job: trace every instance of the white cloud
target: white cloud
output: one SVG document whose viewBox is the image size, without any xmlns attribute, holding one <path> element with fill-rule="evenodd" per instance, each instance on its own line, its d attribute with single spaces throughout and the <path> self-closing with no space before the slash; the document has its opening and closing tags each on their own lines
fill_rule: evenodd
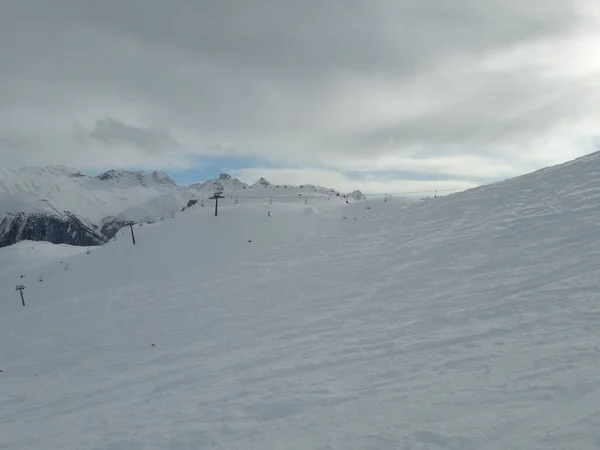
<svg viewBox="0 0 600 450">
<path fill-rule="evenodd" d="M 263 176 L 273 184 L 289 184 L 294 185 L 313 184 L 336 189 L 342 192 L 351 192 L 355 190 L 360 190 L 366 194 L 377 194 L 394 193 L 399 194 L 420 193 L 433 195 L 436 190 L 445 191 L 458 191 L 474 187 L 481 184 L 466 179 L 433 181 L 423 180 L 407 180 L 397 179 L 383 180 L 369 177 L 359 180 L 353 180 L 336 171 L 330 170 L 317 170 L 309 168 L 285 168 L 281 169 L 265 168 L 249 168 L 231 172 L 232 175 L 249 184 L 253 183 Z"/>
</svg>

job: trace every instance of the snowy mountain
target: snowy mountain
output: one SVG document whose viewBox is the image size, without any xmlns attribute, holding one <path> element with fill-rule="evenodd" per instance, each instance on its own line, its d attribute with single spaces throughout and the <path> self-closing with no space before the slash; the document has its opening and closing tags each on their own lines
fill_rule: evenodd
<svg viewBox="0 0 600 450">
<path fill-rule="evenodd" d="M 108 181 L 114 184 L 126 183 L 135 186 L 140 185 L 146 187 L 153 186 L 157 187 L 160 186 L 177 187 L 175 181 L 162 171 L 153 171 L 152 173 L 148 174 L 138 171 L 138 172 L 118 170 L 110 170 L 95 177 L 102 181 Z"/>
<path fill-rule="evenodd" d="M 137 244 L 133 246 L 129 230 L 122 230 L 107 244 L 70 257 L 62 246 L 51 263 L 48 248 L 0 248 L 0 268 L 19 263 L 16 269 L 0 272 L 0 384 L 0 447 L 14 450 L 95 449 L 381 449 L 595 449 L 599 443 L 600 384 L 598 380 L 600 261 L 600 153 L 573 162 L 428 202 L 401 203 L 392 198 L 349 203 L 330 196 L 299 201 L 291 198 L 228 200 L 216 218 L 210 208 L 194 207 L 170 220 L 134 227 Z M 25 307 L 14 287 L 23 283 Z M 29 251 L 32 265 L 23 265 Z"/>
<path fill-rule="evenodd" d="M 230 199 L 240 197 L 249 198 L 299 196 L 305 195 L 328 196 L 339 195 L 335 190 L 318 187 L 271 186 L 263 177 L 252 187 L 224 173 L 218 178 L 186 187 L 179 187 L 175 181 L 164 172 L 158 171 L 147 173 L 136 171 L 111 170 L 94 177 L 85 175 L 78 170 L 63 166 L 27 167 L 16 171 L 0 168 L 0 248 L 24 240 L 46 241 L 58 244 L 85 245 L 99 245 L 109 240 L 129 221 L 151 223 L 171 217 L 182 210 L 191 199 L 206 200 L 216 192 L 222 192 Z"/>
<path fill-rule="evenodd" d="M 351 198 L 357 200 L 366 200 L 367 198 L 360 190 L 356 190 L 349 194 L 347 194 L 348 199 L 349 198 Z"/>
<path fill-rule="evenodd" d="M 223 173 L 216 179 L 208 180 L 204 182 L 195 184 L 189 186 L 189 189 L 211 195 L 217 192 L 223 192 L 225 191 L 230 192 L 249 188 L 248 185 L 235 178 L 231 177 L 229 174 Z"/>
<path fill-rule="evenodd" d="M 257 182 L 252 185 L 253 188 L 268 187 L 272 186 L 271 185 L 271 183 L 263 177 L 261 177 Z"/>
<path fill-rule="evenodd" d="M 187 200 L 187 196 L 165 172 L 149 173 L 111 170 L 95 177 L 86 176 L 78 170 L 62 166 L 43 167 L 28 167 L 15 171 L 0 168 L 0 247 L 24 240 L 37 240 L 78 245 L 98 245 L 110 238 L 126 220 L 143 221 L 154 221 L 179 209 Z"/>
<path fill-rule="evenodd" d="M 246 184 L 226 173 L 222 173 L 217 179 L 208 180 L 202 183 L 195 184 L 188 187 L 191 190 L 196 191 L 202 194 L 206 197 L 211 196 L 216 192 L 222 192 L 228 197 L 251 198 L 298 196 L 312 196 L 324 197 L 342 196 L 339 192 L 333 189 L 314 185 L 307 185 L 295 186 L 286 184 L 278 185 L 274 185 L 262 177 L 255 183 L 251 185 Z"/>
</svg>

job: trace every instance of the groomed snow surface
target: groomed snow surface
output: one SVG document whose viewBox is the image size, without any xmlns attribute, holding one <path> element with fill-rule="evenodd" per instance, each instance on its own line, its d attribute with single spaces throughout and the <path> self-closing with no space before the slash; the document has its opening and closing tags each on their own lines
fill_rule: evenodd
<svg viewBox="0 0 600 450">
<path fill-rule="evenodd" d="M 348 204 L 324 199 L 244 203 L 224 205 L 216 219 L 212 207 L 197 205 L 172 219 L 135 228 L 137 245 L 133 247 L 128 229 L 122 230 L 115 241 L 76 255 L 61 254 L 52 262 L 0 271 L 0 448 L 14 450 L 266 449 L 371 450 L 402 449 L 598 449 L 600 438 L 600 156 L 593 155 L 576 162 L 471 191 L 411 205 L 378 199 Z M 24 282 L 26 307 L 22 307 L 15 285 Z M 12 259 L 10 247 L 0 252 L 0 262 Z"/>
</svg>

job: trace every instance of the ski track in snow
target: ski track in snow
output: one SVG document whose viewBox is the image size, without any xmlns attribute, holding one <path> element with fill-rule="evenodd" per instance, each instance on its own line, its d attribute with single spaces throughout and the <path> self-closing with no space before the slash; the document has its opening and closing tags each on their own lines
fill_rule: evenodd
<svg viewBox="0 0 600 450">
<path fill-rule="evenodd" d="M 320 215 L 282 211 L 271 218 L 232 207 L 210 222 L 206 210 L 138 231 L 140 244 L 134 249 L 121 239 L 87 255 L 74 256 L 71 270 L 60 273 L 61 280 L 30 288 L 31 306 L 21 309 L 16 296 L 0 312 L 0 448 L 126 450 L 149 449 L 316 449 L 320 450 L 387 449 L 591 449 L 600 447 L 600 306 L 598 302 L 600 267 L 598 186 L 592 166 L 579 164 L 544 171 L 496 185 L 408 207 L 376 201 L 360 220 L 341 220 L 337 210 L 321 206 Z M 75 284 L 84 272 L 107 265 L 107 257 L 114 265 L 95 286 L 64 287 L 67 281 Z M 181 237 L 185 226 L 212 227 L 195 239 Z M 180 231 L 164 243 L 156 238 L 163 226 Z M 131 276 L 129 282 L 117 277 L 119 270 Z M 41 291 L 53 298 L 35 300 Z M 2 287 L 14 288 L 5 276 Z M 153 254 L 164 262 L 147 260 Z"/>
</svg>

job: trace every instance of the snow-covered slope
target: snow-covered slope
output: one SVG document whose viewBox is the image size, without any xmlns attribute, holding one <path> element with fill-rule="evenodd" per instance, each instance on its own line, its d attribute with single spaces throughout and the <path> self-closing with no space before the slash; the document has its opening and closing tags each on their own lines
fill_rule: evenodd
<svg viewBox="0 0 600 450">
<path fill-rule="evenodd" d="M 138 244 L 133 247 L 128 230 L 123 230 L 112 243 L 32 271 L 27 276 L 24 308 L 14 286 L 21 281 L 18 272 L 0 274 L 0 447 L 13 450 L 58 449 L 331 449 L 595 449 L 599 444 L 600 270 L 600 155 L 596 154 L 573 163 L 428 202 L 407 205 L 379 199 L 347 204 L 324 197 L 310 202 L 261 200 L 224 205 L 216 219 L 211 208 L 196 206 L 170 220 L 134 228 Z"/>
<path fill-rule="evenodd" d="M 55 264 L 64 259 L 85 252 L 87 248 L 79 246 L 73 246 L 61 244 L 57 245 L 48 242 L 28 241 L 22 241 L 18 243 L 7 247 L 0 248 L 0 275 L 7 273 L 13 273 L 12 279 L 17 279 L 14 274 L 21 274 L 30 273 L 38 267 L 42 267 Z M 25 279 L 20 279 L 21 282 L 25 282 Z"/>
</svg>

